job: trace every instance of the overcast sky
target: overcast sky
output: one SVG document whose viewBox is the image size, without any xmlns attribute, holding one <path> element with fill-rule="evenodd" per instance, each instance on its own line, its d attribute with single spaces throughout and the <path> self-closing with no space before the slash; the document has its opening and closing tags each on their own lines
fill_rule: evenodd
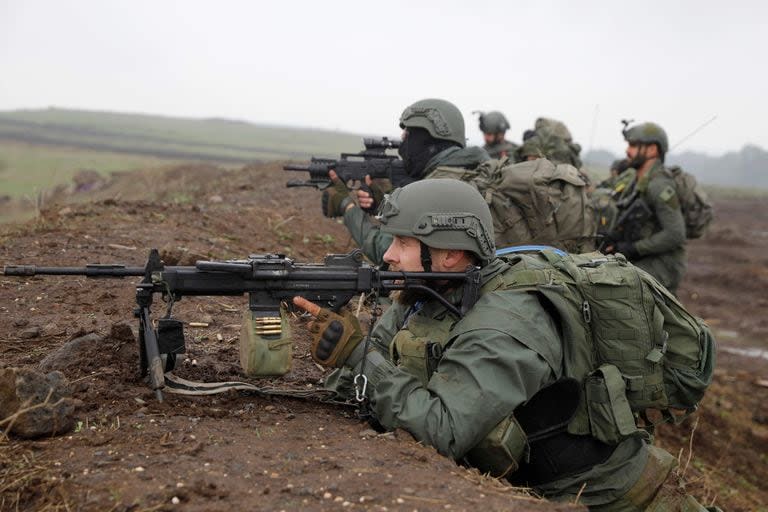
<svg viewBox="0 0 768 512">
<path fill-rule="evenodd" d="M 502 110 L 511 122 L 509 138 L 515 141 L 541 115 L 563 119 L 583 147 L 623 151 L 619 119 L 653 120 L 664 126 L 673 144 L 714 116 L 718 118 L 678 148 L 717 154 L 753 143 L 768 148 L 768 83 L 765 53 L 768 48 L 768 1 L 704 2 L 700 1 L 452 1 L 216 1 L 0 0 L 0 110 L 51 106 L 197 117 L 225 117 L 255 122 L 317 127 L 369 134 L 398 135 L 397 120 L 404 106 L 426 97 L 440 97 L 454 102 L 464 113 L 471 143 L 481 140 L 473 110 Z"/>
</svg>

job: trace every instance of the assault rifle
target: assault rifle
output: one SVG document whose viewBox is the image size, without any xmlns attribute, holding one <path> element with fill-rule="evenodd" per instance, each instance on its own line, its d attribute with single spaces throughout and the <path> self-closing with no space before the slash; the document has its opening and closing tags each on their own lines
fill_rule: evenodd
<svg viewBox="0 0 768 512">
<path fill-rule="evenodd" d="M 387 154 L 386 149 L 397 149 L 400 144 L 400 140 L 392 140 L 384 137 L 379 139 L 371 138 L 363 138 L 365 149 L 358 153 L 342 153 L 338 160 L 312 157 L 309 165 L 287 165 L 282 168 L 287 171 L 298 171 L 309 172 L 310 177 L 309 181 L 291 180 L 287 182 L 286 187 L 314 187 L 322 190 L 330 186 L 329 170 L 334 170 L 343 182 L 358 181 L 362 182 L 367 174 L 374 178 L 386 178 L 390 179 L 394 188 L 401 187 L 414 180 L 406 173 L 402 159 L 397 156 Z"/>
<path fill-rule="evenodd" d="M 635 191 L 626 198 L 618 202 L 617 206 L 621 212 L 618 216 L 612 228 L 611 232 L 603 241 L 600 248 L 607 243 L 621 240 L 628 241 L 635 241 L 641 238 L 640 228 L 653 216 L 653 213 L 645 200 Z"/>
<path fill-rule="evenodd" d="M 429 293 L 459 318 L 475 304 L 479 291 L 479 268 L 468 268 L 466 272 L 407 272 L 383 271 L 364 262 L 359 249 L 345 255 L 328 255 L 323 263 L 298 263 L 280 254 L 252 255 L 243 260 L 199 261 L 193 266 L 165 266 L 156 248 L 152 249 L 145 267 L 129 267 L 119 264 L 90 264 L 84 267 L 40 267 L 32 265 L 5 265 L 3 275 L 10 276 L 62 275 L 115 278 L 142 276 L 142 280 L 136 284 L 136 308 L 133 315 L 139 319 L 139 347 L 141 376 L 148 376 L 149 384 L 161 402 L 165 373 L 174 369 L 177 354 L 185 352 L 182 321 L 171 318 L 173 304 L 185 296 L 236 296 L 248 294 L 250 307 L 257 325 L 260 318 L 279 317 L 281 303 L 285 302 L 291 308 L 293 296 L 300 296 L 336 312 L 355 296 L 364 292 L 409 289 L 418 289 Z M 427 284 L 437 282 L 453 281 L 464 285 L 462 301 L 458 309 Z M 150 317 L 150 307 L 157 292 L 167 304 L 166 314 L 154 327 Z"/>
</svg>

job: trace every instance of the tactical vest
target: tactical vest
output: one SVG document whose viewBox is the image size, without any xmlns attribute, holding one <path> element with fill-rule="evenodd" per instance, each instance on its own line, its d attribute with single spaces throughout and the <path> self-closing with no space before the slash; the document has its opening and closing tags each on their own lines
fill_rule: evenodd
<svg viewBox="0 0 768 512">
<path fill-rule="evenodd" d="M 668 421 L 677 421 L 694 410 L 712 379 L 715 359 L 714 339 L 704 323 L 686 311 L 676 298 L 647 273 L 628 263 L 622 255 L 606 256 L 599 253 L 560 256 L 551 250 L 505 258 L 510 268 L 485 283 L 481 292 L 513 289 L 538 294 L 555 314 L 562 332 L 564 375 L 581 383 L 581 397 L 574 415 L 567 425 L 568 434 L 590 436 L 612 447 L 630 436 L 648 434 L 638 426 L 647 427 L 647 409 L 659 409 Z M 415 314 L 394 338 L 391 347 L 393 361 L 412 372 L 426 384 L 436 367 L 456 319 L 446 314 L 433 319 Z M 469 455 L 473 465 L 500 477 L 516 470 L 527 449 L 526 434 L 513 416 L 501 422 Z M 675 417 L 671 409 L 684 410 L 686 415 Z"/>
</svg>

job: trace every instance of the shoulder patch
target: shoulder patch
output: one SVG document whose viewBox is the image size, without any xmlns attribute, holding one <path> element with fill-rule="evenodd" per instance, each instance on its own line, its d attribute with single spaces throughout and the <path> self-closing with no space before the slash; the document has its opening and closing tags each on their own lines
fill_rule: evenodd
<svg viewBox="0 0 768 512">
<path fill-rule="evenodd" d="M 676 192 L 673 186 L 669 185 L 663 189 L 659 196 L 660 200 L 664 202 L 668 202 L 673 198 L 676 196 Z"/>
</svg>

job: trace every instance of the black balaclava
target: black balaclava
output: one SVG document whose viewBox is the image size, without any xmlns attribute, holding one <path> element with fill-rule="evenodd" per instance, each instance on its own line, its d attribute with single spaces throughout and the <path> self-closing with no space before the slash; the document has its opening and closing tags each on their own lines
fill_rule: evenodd
<svg viewBox="0 0 768 512">
<path fill-rule="evenodd" d="M 426 129 L 421 128 L 409 127 L 407 130 L 407 135 L 400 145 L 398 152 L 403 160 L 405 169 L 408 175 L 414 178 L 419 179 L 426 167 L 426 165 L 432 157 L 446 149 L 455 146 L 459 147 L 457 142 L 433 138 Z"/>
</svg>

